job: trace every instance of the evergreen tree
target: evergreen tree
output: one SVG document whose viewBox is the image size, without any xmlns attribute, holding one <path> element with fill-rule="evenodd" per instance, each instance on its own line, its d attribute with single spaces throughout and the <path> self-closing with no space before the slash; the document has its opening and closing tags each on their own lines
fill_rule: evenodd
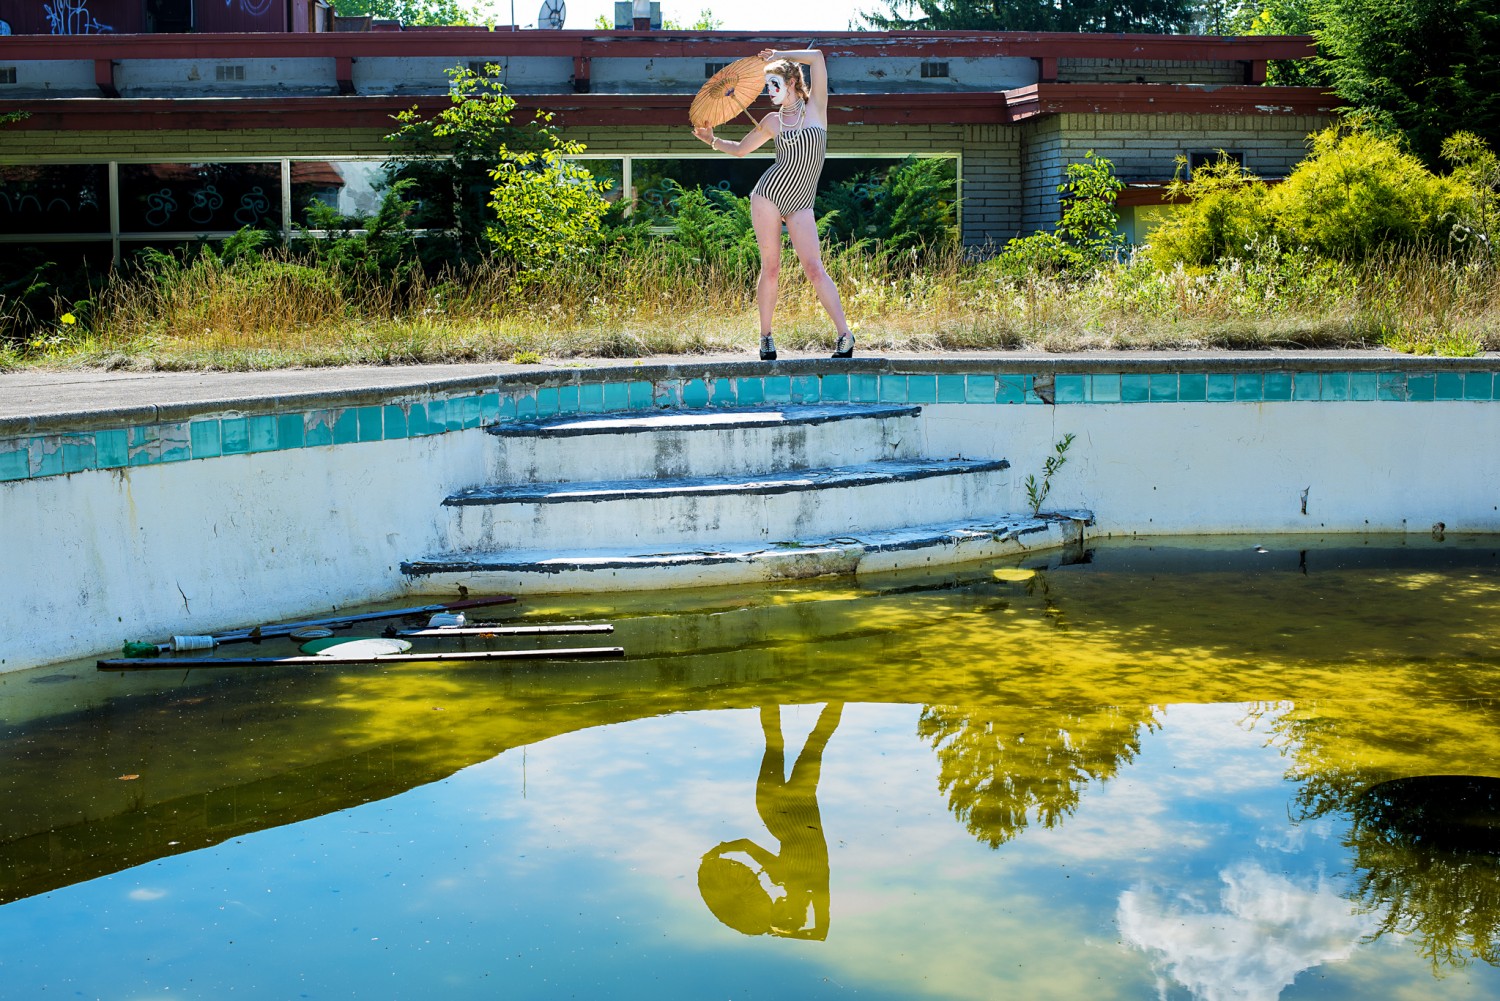
<svg viewBox="0 0 1500 1001">
<path fill-rule="evenodd" d="M 1195 0 L 885 0 L 889 10 L 884 13 L 861 13 L 860 17 L 871 27 L 882 30 L 980 30 L 1129 33 L 1180 33 L 1191 29 L 1200 14 Z"/>
<path fill-rule="evenodd" d="M 1316 9 L 1320 23 L 1316 30 L 1322 61 L 1347 109 L 1388 129 L 1404 134 L 1413 152 L 1431 167 L 1440 166 L 1442 140 L 1462 129 L 1472 132 L 1492 146 L 1500 145 L 1500 0 L 1324 0 Z"/>
<path fill-rule="evenodd" d="M 377 18 L 399 20 L 403 25 L 420 26 L 447 25 L 483 25 L 483 19 L 479 11 L 459 0 L 332 0 L 336 13 L 341 16 L 371 15 Z"/>
</svg>

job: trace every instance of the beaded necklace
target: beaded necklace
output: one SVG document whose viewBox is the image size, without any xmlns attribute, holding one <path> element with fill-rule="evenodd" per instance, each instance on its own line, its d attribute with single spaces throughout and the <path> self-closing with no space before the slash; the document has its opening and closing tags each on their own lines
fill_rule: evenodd
<svg viewBox="0 0 1500 1001">
<path fill-rule="evenodd" d="M 800 101 L 798 107 L 797 125 L 789 127 L 793 130 L 800 128 L 805 120 L 806 102 Z M 783 131 L 788 130 L 785 115 L 785 107 L 777 109 L 777 114 Z"/>
</svg>

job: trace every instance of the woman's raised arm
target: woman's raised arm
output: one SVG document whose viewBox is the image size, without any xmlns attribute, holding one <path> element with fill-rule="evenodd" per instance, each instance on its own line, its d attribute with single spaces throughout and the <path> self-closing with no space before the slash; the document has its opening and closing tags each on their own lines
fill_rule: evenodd
<svg viewBox="0 0 1500 1001">
<path fill-rule="evenodd" d="M 767 61 L 785 59 L 809 66 L 809 94 L 825 124 L 827 119 L 828 82 L 825 58 L 822 52 L 816 49 L 800 50 L 776 50 L 766 49 L 759 53 L 760 58 Z"/>
</svg>

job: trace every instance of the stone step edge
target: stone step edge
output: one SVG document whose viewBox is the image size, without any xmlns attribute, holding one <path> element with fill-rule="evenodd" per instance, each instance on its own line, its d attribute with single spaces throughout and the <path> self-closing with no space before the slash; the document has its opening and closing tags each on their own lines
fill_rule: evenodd
<svg viewBox="0 0 1500 1001">
<path fill-rule="evenodd" d="M 904 552 L 976 542 L 1019 543 L 1022 550 L 1028 537 L 1049 533 L 1057 528 L 1072 526 L 1079 530 L 1093 524 L 1092 511 L 1068 511 L 1004 516 L 989 522 L 968 521 L 862 533 L 816 540 L 790 541 L 770 546 L 756 543 L 641 553 L 621 549 L 565 550 L 510 550 L 488 554 L 448 554 L 401 563 L 401 572 L 409 577 L 486 572 L 554 574 L 575 571 L 649 569 L 759 563 L 829 557 L 860 557 L 872 554 Z"/>
<path fill-rule="evenodd" d="M 920 405 L 884 404 L 789 404 L 784 406 L 737 407 L 625 411 L 508 422 L 487 427 L 487 432 L 498 437 L 570 437 L 603 434 L 626 434 L 694 430 L 760 429 L 793 426 L 808 426 L 846 420 L 920 416 Z"/>
<path fill-rule="evenodd" d="M 944 459 L 899 460 L 893 459 L 848 466 L 782 471 L 768 473 L 585 482 L 535 483 L 474 487 L 449 496 L 443 502 L 444 506 L 478 506 L 520 503 L 546 504 L 679 497 L 697 497 L 739 495 L 760 496 L 913 481 L 935 477 L 1007 470 L 1011 465 L 1006 459 L 984 460 Z"/>
</svg>

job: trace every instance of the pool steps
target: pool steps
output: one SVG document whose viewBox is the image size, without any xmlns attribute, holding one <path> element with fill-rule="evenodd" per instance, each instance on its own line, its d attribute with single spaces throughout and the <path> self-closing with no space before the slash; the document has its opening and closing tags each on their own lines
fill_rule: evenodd
<svg viewBox="0 0 1500 1001">
<path fill-rule="evenodd" d="M 1004 511 L 1012 491 L 1007 460 L 921 457 L 920 406 L 848 404 L 586 416 L 495 427 L 498 454 L 486 468 L 495 481 L 457 491 L 445 499 L 445 552 L 402 563 L 417 589 L 469 588 L 560 592 L 615 588 L 682 587 L 892 570 L 968 561 L 1053 548 L 1079 540 L 1088 514 L 1035 516 Z"/>
<path fill-rule="evenodd" d="M 642 413 L 581 415 L 540 421 L 503 423 L 487 429 L 500 446 L 492 450 L 487 475 L 496 484 L 622 480 L 646 477 L 662 480 L 711 473 L 725 475 L 862 463 L 884 459 L 920 457 L 920 406 L 832 404 L 701 410 L 662 410 Z M 608 436 L 608 448 L 601 448 L 599 436 Z"/>
</svg>

